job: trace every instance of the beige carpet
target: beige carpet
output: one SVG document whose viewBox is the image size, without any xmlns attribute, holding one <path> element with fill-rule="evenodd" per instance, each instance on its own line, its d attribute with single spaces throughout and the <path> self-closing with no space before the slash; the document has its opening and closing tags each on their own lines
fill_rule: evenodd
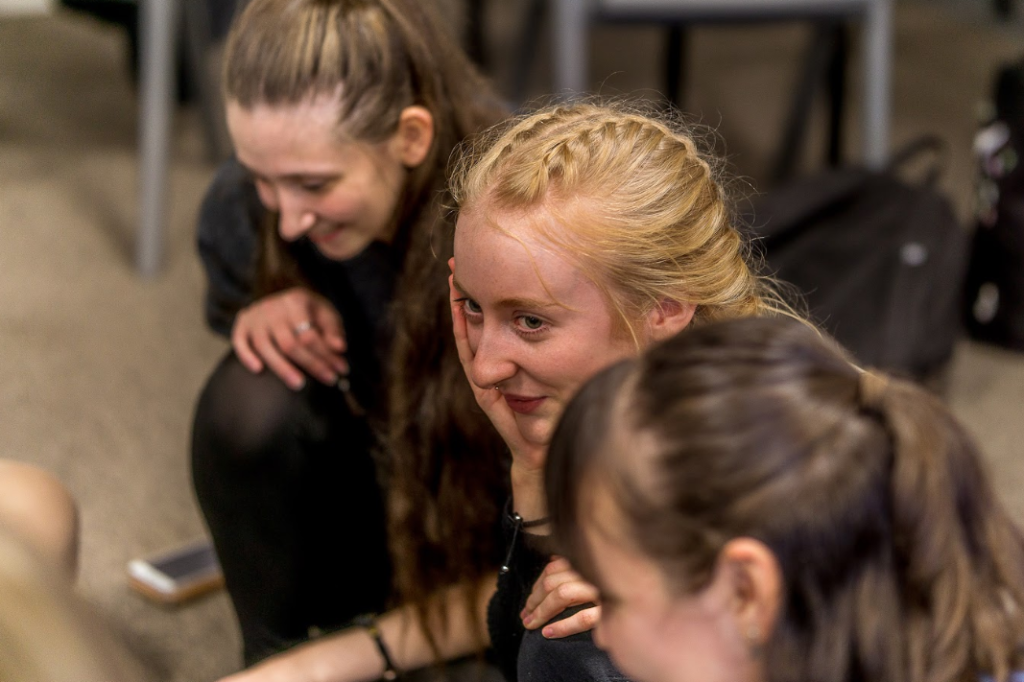
<svg viewBox="0 0 1024 682">
<path fill-rule="evenodd" d="M 46 17 L 0 17 L 0 455 L 46 464 L 66 481 L 82 503 L 84 536 L 80 588 L 153 668 L 155 680 L 207 682 L 238 666 L 238 634 L 223 592 L 175 610 L 157 607 L 127 591 L 123 566 L 131 558 L 183 542 L 204 533 L 189 485 L 187 458 L 191 405 L 207 371 L 227 346 L 206 331 L 199 312 L 203 283 L 193 246 L 193 220 L 203 188 L 211 176 L 195 111 L 182 111 L 177 118 L 165 269 L 155 281 L 138 280 L 130 264 L 136 219 L 136 104 L 126 69 L 124 38 L 118 31 L 62 11 Z M 969 152 L 976 103 L 986 95 L 994 65 L 1022 51 L 1021 29 L 992 26 L 980 9 L 945 9 L 946 3 L 913 4 L 908 0 L 898 8 L 893 129 L 896 144 L 927 130 L 945 135 L 953 149 L 946 185 L 964 216 L 968 212 L 973 174 Z M 697 29 L 691 51 L 691 104 L 705 122 L 719 126 L 735 165 L 757 183 L 780 125 L 798 48 L 807 35 L 798 27 L 763 29 L 733 27 Z M 997 486 L 1018 517 L 1024 520 L 1024 357 L 964 343 L 953 366 L 950 402 L 985 446 L 996 473 Z M 607 93 L 659 87 L 658 34 L 642 28 L 602 29 L 594 61 L 595 80 Z M 507 46 L 508 20 L 517 4 L 506 2 L 494 16 L 496 45 Z M 547 86 L 541 69 L 533 85 L 538 92 Z M 856 131 L 851 127 L 851 148 L 856 150 Z"/>
</svg>

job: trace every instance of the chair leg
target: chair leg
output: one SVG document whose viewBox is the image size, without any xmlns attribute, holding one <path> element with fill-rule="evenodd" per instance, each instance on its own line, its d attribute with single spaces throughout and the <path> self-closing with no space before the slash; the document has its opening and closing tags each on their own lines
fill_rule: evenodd
<svg viewBox="0 0 1024 682">
<path fill-rule="evenodd" d="M 814 96 L 820 84 L 824 83 L 826 75 L 832 76 L 831 69 L 838 25 L 832 21 L 817 25 L 805 58 L 803 71 L 795 92 L 770 178 L 774 185 L 792 177 L 805 140 L 805 133 L 810 120 Z M 833 104 L 842 105 L 842 97 L 835 97 L 833 92 Z M 838 143 L 833 139 L 830 143 L 830 154 L 833 145 L 838 149 Z M 834 111 L 829 121 L 839 117 Z M 834 138 L 838 129 L 833 128 L 832 133 Z"/>
<path fill-rule="evenodd" d="M 223 117 L 223 106 L 218 85 L 214 80 L 207 61 L 213 47 L 214 42 L 207 5 L 201 0 L 184 0 L 182 7 L 185 30 L 186 58 L 191 74 L 191 80 L 194 84 L 198 93 L 198 102 L 207 144 L 207 157 L 211 162 L 218 163 L 226 158 L 231 152 L 226 126 Z"/>
<path fill-rule="evenodd" d="M 664 64 L 665 87 L 664 92 L 667 102 L 684 109 L 683 95 L 686 91 L 686 85 L 684 81 L 687 72 L 686 63 L 687 59 L 688 41 L 685 25 L 681 23 L 675 23 L 668 28 Z"/>
<path fill-rule="evenodd" d="M 849 29 L 847 25 L 840 23 L 834 26 L 832 52 L 829 59 L 828 74 L 829 128 L 830 133 L 827 154 L 827 163 L 834 167 L 841 164 L 845 135 L 843 113 L 845 108 L 849 50 Z"/>
<path fill-rule="evenodd" d="M 523 103 L 527 97 L 529 78 L 534 63 L 540 37 L 544 34 L 543 24 L 546 14 L 547 1 L 543 0 L 530 0 L 527 6 L 517 49 L 515 53 L 515 61 L 510 92 L 513 101 L 518 105 Z"/>
<path fill-rule="evenodd" d="M 466 33 L 465 38 L 467 55 L 481 68 L 486 71 L 489 66 L 485 35 L 485 0 L 469 0 L 466 4 Z"/>
</svg>

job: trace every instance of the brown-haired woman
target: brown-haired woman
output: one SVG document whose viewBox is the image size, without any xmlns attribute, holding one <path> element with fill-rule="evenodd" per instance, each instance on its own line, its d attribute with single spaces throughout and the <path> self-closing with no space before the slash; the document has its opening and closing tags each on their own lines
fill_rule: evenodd
<svg viewBox="0 0 1024 682">
<path fill-rule="evenodd" d="M 228 124 L 238 158 L 222 168 L 203 202 L 198 241 L 209 280 L 207 315 L 211 327 L 231 338 L 232 350 L 209 379 L 197 406 L 193 435 L 193 476 L 198 499 L 211 531 L 242 630 L 246 662 L 250 664 L 322 630 L 342 628 L 361 613 L 382 611 L 389 602 L 392 574 L 382 493 L 391 473 L 387 453 L 401 449 L 407 459 L 434 452 L 434 461 L 463 463 L 458 470 L 475 482 L 465 495 L 451 495 L 447 465 L 424 474 L 418 483 L 468 513 L 450 531 L 462 541 L 416 583 L 423 594 L 460 580 L 469 585 L 496 562 L 495 522 L 504 488 L 500 473 L 500 442 L 473 402 L 451 341 L 445 280 L 451 237 L 443 169 L 455 144 L 504 116 L 495 94 L 439 25 L 430 3 L 407 0 L 252 0 L 233 25 L 225 52 L 225 88 Z M 342 638 L 339 679 L 377 677 L 384 666 L 364 628 Z M 309 658 L 285 656 L 255 675 L 299 669 Z M 422 652 L 405 660 L 428 662 Z"/>
<path fill-rule="evenodd" d="M 577 607 L 589 601 L 586 587 L 559 570 L 549 572 L 538 588 L 541 596 L 527 602 L 527 594 L 551 557 L 544 543 L 546 515 L 542 476 L 548 441 L 564 406 L 585 380 L 606 366 L 685 329 L 721 319 L 791 313 L 768 281 L 756 275 L 748 263 L 745 243 L 731 221 L 731 212 L 714 159 L 699 150 L 691 131 L 684 126 L 619 105 L 580 103 L 551 107 L 497 129 L 477 146 L 453 181 L 459 209 L 451 285 L 455 333 L 465 369 L 479 403 L 510 448 L 512 498 L 506 516 L 508 553 L 488 615 L 490 639 L 507 679 L 591 680 L 621 678 L 585 634 L 558 641 L 548 638 L 588 627 L 594 610 L 570 611 L 567 619 L 547 624 L 567 603 Z M 529 620 L 530 632 L 524 633 L 521 618 Z"/>
<path fill-rule="evenodd" d="M 613 366 L 588 384 L 568 407 L 551 443 L 546 484 L 556 544 L 599 589 L 604 610 L 595 635 L 621 667 L 641 682 L 775 682 L 803 680 L 913 682 L 1023 679 L 1024 634 L 1024 539 L 995 498 L 973 443 L 939 400 L 909 383 L 857 369 L 835 344 L 793 320 L 751 319 L 725 322 L 680 335 L 636 358 Z"/>
</svg>

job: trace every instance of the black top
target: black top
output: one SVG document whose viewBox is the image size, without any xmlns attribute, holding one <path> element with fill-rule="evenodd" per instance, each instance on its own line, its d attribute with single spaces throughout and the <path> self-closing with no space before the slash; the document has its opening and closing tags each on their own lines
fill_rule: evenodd
<svg viewBox="0 0 1024 682">
<path fill-rule="evenodd" d="M 385 365 L 393 331 L 390 308 L 399 266 L 398 259 L 388 245 L 376 241 L 352 259 L 337 261 L 327 258 L 305 237 L 288 245 L 289 250 L 312 289 L 330 300 L 343 320 L 352 393 L 361 405 L 379 416 L 384 405 L 382 369 Z M 198 223 L 198 247 L 208 280 L 205 310 L 207 322 L 215 332 L 228 337 L 237 312 L 253 301 L 259 230 L 269 216 L 259 199 L 249 173 L 233 158 L 221 165 L 201 205 Z"/>
<path fill-rule="evenodd" d="M 502 524 L 508 549 L 507 572 L 499 573 L 497 591 L 488 606 L 487 621 L 496 663 L 509 682 L 575 682 L 628 680 L 614 666 L 606 653 L 597 647 L 590 631 L 555 640 L 545 638 L 539 629 L 526 631 L 518 614 L 523 609 L 534 584 L 551 558 L 551 552 L 546 549 L 546 537 L 524 532 L 511 515 L 506 514 Z M 593 604 L 588 604 L 567 610 L 551 620 L 559 620 Z"/>
</svg>

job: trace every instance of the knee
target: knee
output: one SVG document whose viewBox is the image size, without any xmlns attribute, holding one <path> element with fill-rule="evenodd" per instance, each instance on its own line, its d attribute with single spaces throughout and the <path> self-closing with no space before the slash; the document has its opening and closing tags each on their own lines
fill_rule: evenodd
<svg viewBox="0 0 1024 682">
<path fill-rule="evenodd" d="M 296 432 L 295 425 L 303 398 L 302 394 L 294 392 L 269 371 L 253 375 L 231 352 L 217 367 L 207 382 L 198 400 L 193 421 L 192 446 L 194 464 L 210 464 L 209 458 L 216 458 L 220 464 L 243 467 L 262 464 L 265 459 L 280 451 L 282 442 Z"/>
<path fill-rule="evenodd" d="M 73 578 L 77 569 L 79 534 L 79 520 L 77 504 L 69 491 L 55 476 L 36 466 L 9 460 L 0 460 L 0 523 L 25 542 L 44 559 L 63 569 L 68 576 Z"/>
</svg>

